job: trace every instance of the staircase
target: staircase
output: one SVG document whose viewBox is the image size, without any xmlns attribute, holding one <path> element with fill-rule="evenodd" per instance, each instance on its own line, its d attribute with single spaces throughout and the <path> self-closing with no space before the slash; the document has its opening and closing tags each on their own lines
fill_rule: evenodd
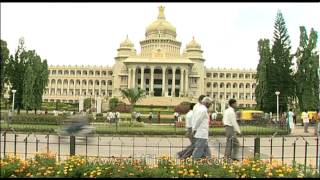
<svg viewBox="0 0 320 180">
<path fill-rule="evenodd" d="M 194 102 L 196 101 L 190 98 L 184 97 L 151 97 L 147 96 L 139 101 L 136 105 L 142 105 L 147 106 L 151 105 L 156 106 L 175 106 L 181 103 L 182 102 L 186 101 L 190 102 Z M 123 102 L 127 103 L 129 102 L 125 99 L 122 99 Z"/>
</svg>

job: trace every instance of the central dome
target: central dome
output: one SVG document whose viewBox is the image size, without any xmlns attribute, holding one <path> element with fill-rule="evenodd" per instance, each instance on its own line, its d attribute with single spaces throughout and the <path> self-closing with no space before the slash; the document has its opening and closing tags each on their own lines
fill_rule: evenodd
<svg viewBox="0 0 320 180">
<path fill-rule="evenodd" d="M 157 20 L 155 21 L 150 25 L 146 28 L 146 35 L 152 34 L 155 33 L 159 33 L 159 31 L 160 31 L 171 34 L 175 36 L 176 36 L 176 28 L 169 23 L 170 22 L 166 21 L 164 13 L 164 8 L 165 7 L 161 6 L 159 8 L 159 14 Z"/>
</svg>

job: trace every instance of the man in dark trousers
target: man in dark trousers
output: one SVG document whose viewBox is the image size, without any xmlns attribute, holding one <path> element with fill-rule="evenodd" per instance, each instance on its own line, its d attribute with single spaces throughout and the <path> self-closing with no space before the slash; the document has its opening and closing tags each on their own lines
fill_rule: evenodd
<svg viewBox="0 0 320 180">
<path fill-rule="evenodd" d="M 239 149 L 239 142 L 237 138 L 236 133 L 242 134 L 241 133 L 240 128 L 237 122 L 236 118 L 236 114 L 235 110 L 237 106 L 237 103 L 235 99 L 230 99 L 229 102 L 229 106 L 225 111 L 223 117 L 223 123 L 225 127 L 226 139 L 227 137 L 226 144 L 225 153 L 224 158 L 227 159 L 238 160 L 237 156 Z"/>
<path fill-rule="evenodd" d="M 201 102 L 205 96 L 206 95 L 200 95 L 198 99 L 198 102 L 194 105 L 193 103 L 192 106 L 192 114 L 191 118 L 189 117 L 190 118 L 189 121 L 187 120 L 189 123 L 189 124 L 186 123 L 187 132 L 187 136 L 189 139 L 191 143 L 190 145 L 183 150 L 179 152 L 178 151 L 178 155 L 177 153 L 178 158 L 183 159 L 187 158 L 191 156 L 194 150 L 195 141 L 194 134 L 192 132 L 192 128 L 194 121 L 195 117 L 193 116 L 194 112 L 197 112 L 200 105 L 202 105 Z"/>
</svg>

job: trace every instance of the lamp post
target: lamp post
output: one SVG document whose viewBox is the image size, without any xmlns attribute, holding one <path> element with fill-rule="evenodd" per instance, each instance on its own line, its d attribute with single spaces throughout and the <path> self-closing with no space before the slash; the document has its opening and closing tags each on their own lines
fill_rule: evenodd
<svg viewBox="0 0 320 180">
<path fill-rule="evenodd" d="M 12 109 L 12 113 L 14 113 L 14 106 L 15 96 L 16 90 L 12 90 L 13 96 Z"/>
<path fill-rule="evenodd" d="M 277 97 L 277 122 L 279 122 L 279 97 L 280 93 L 281 92 L 277 91 L 275 93 Z"/>
</svg>

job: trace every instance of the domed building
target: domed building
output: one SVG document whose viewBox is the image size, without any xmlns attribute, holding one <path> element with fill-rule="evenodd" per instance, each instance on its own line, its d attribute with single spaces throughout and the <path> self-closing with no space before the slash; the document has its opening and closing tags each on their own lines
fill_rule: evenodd
<svg viewBox="0 0 320 180">
<path fill-rule="evenodd" d="M 213 98 L 216 103 L 225 103 L 227 99 L 233 98 L 237 99 L 240 106 L 248 107 L 252 107 L 256 105 L 254 92 L 255 88 L 255 70 L 247 69 L 233 69 L 207 68 L 203 65 L 205 61 L 200 43 L 199 44 L 194 36 L 181 52 L 181 42 L 176 39 L 177 35 L 176 29 L 165 17 L 164 7 L 160 6 L 156 20 L 146 27 L 145 32 L 145 38 L 140 41 L 140 54 L 138 54 L 128 35 L 126 37 L 117 50 L 117 54 L 115 58 L 115 63 L 112 67 L 104 66 L 50 66 L 49 82 L 43 98 L 46 101 L 53 101 L 75 102 L 87 97 L 121 97 L 121 89 L 132 88 L 136 87 L 145 90 L 150 98 L 158 97 L 174 99 L 190 99 L 195 100 L 199 95 L 204 94 Z"/>
</svg>

